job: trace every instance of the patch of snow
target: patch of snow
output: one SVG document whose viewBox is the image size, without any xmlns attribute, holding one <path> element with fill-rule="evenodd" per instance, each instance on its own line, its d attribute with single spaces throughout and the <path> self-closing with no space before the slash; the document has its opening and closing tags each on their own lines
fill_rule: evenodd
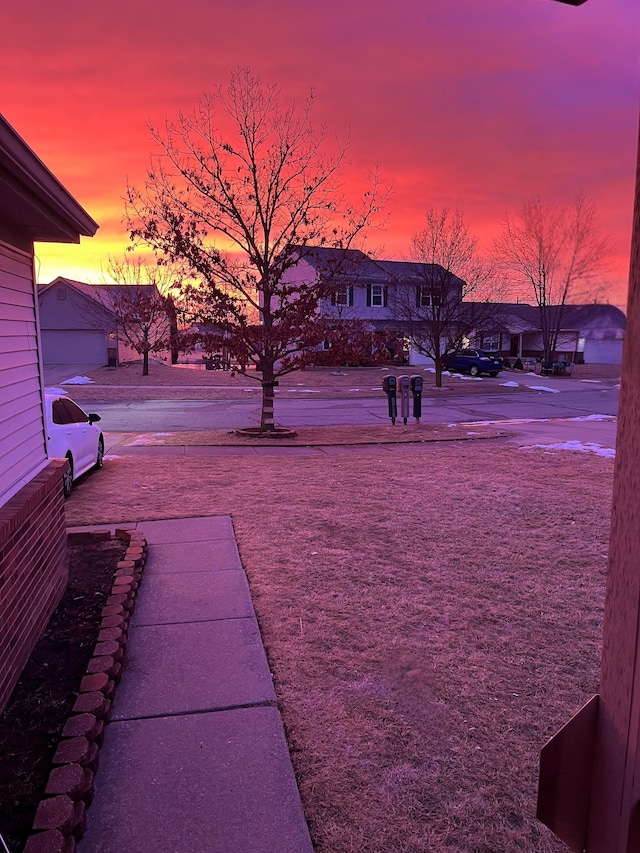
<svg viewBox="0 0 640 853">
<path fill-rule="evenodd" d="M 514 381 L 507 381 L 509 382 L 501 383 L 502 387 L 519 387 L 519 383 Z"/>
<path fill-rule="evenodd" d="M 287 389 L 287 392 L 290 393 L 298 393 L 297 389 Z"/>
<path fill-rule="evenodd" d="M 492 425 L 515 424 L 524 424 L 542 422 L 550 420 L 546 418 L 514 418 L 512 419 L 507 419 L 491 420 L 467 422 L 461 422 L 460 426 L 472 426 L 481 425 L 485 426 Z"/>
<path fill-rule="evenodd" d="M 560 393 L 559 389 L 547 387 L 548 386 L 526 386 L 533 390 L 551 393 Z"/>
<path fill-rule="evenodd" d="M 357 388 L 349 388 L 348 390 L 352 392 L 359 392 L 363 389 Z"/>
<path fill-rule="evenodd" d="M 112 454 L 107 454 L 109 455 L 104 455 L 103 460 L 106 461 L 116 460 L 122 458 L 118 455 Z"/>
<path fill-rule="evenodd" d="M 142 436 L 138 436 L 135 440 L 131 442 L 130 446 L 143 445 L 153 445 L 158 443 L 151 438 L 149 438 Z"/>
<path fill-rule="evenodd" d="M 67 390 L 59 387 L 47 387 L 44 389 L 46 394 L 54 394 L 65 395 L 68 393 Z"/>
<path fill-rule="evenodd" d="M 588 416 L 583 416 L 571 418 L 570 420 L 583 422 L 584 421 L 601 421 L 612 420 L 616 417 L 612 415 L 597 414 L 593 414 Z"/>
<path fill-rule="evenodd" d="M 165 437 L 170 436 L 173 434 L 170 432 L 158 432 L 151 434 L 155 437 Z"/>
<path fill-rule="evenodd" d="M 245 388 L 241 390 L 243 390 L 250 393 L 254 392 L 258 390 L 258 388 Z"/>
<path fill-rule="evenodd" d="M 381 368 L 382 371 L 387 371 L 391 368 L 385 367 Z"/>
<path fill-rule="evenodd" d="M 436 373 L 435 368 L 431 367 L 425 367 L 424 370 L 424 372 L 432 373 Z M 444 376 L 444 371 L 443 374 Z"/>
<path fill-rule="evenodd" d="M 84 376 L 75 376 L 62 382 L 63 385 L 69 384 L 76 385 L 90 384 L 94 382 L 94 380 L 88 377 Z"/>
<path fill-rule="evenodd" d="M 601 384 L 602 380 L 594 379 L 582 379 L 581 382 L 599 384 Z"/>
<path fill-rule="evenodd" d="M 607 448 L 595 443 L 575 441 L 566 441 L 561 443 L 542 445 L 532 445 L 523 447 L 522 449 L 562 450 L 586 452 L 591 452 L 603 457 L 610 458 L 615 457 L 615 450 L 611 448 Z"/>
<path fill-rule="evenodd" d="M 331 375 L 334 376 L 344 376 L 349 375 L 345 372 L 339 371 L 338 371 L 331 372 Z"/>
<path fill-rule="evenodd" d="M 302 389 L 301 393 L 321 393 L 320 390 L 306 389 Z"/>
<path fill-rule="evenodd" d="M 449 374 L 461 380 L 470 381 L 484 381 L 482 377 L 478 376 L 474 377 L 464 374 Z"/>
</svg>

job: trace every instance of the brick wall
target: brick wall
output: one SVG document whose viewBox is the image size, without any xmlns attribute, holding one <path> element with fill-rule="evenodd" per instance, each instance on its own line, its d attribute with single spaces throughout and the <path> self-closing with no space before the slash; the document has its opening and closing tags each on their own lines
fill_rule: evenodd
<svg viewBox="0 0 640 853">
<path fill-rule="evenodd" d="M 63 459 L 50 462 L 36 477 L 0 509 L 0 712 L 6 703 L 17 680 L 35 645 L 64 592 L 68 578 L 68 564 L 62 474 L 67 463 Z"/>
</svg>

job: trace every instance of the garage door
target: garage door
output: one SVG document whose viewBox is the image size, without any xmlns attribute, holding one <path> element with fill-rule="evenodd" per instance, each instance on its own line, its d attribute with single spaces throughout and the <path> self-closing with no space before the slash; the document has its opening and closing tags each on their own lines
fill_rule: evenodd
<svg viewBox="0 0 640 853">
<path fill-rule="evenodd" d="M 107 349 L 105 335 L 100 331 L 77 330 L 42 330 L 42 340 L 43 362 L 45 366 L 80 364 L 91 366 L 103 366 L 107 364 Z"/>
<path fill-rule="evenodd" d="M 622 364 L 622 350 L 623 342 L 619 340 L 587 340 L 585 343 L 584 358 L 586 363 L 591 364 Z"/>
</svg>

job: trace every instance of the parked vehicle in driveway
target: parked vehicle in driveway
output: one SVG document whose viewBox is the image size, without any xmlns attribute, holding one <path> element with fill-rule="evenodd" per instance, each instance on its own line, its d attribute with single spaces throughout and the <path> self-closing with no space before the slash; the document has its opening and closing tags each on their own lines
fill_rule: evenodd
<svg viewBox="0 0 640 853">
<path fill-rule="evenodd" d="M 45 392 L 45 410 L 48 446 L 48 454 L 50 458 L 66 458 L 69 463 L 69 469 L 65 474 L 63 481 L 64 494 L 68 498 L 75 480 L 93 468 L 102 468 L 104 452 L 104 438 L 101 430 L 96 423 L 102 419 L 95 413 L 88 414 L 65 394 Z"/>
<path fill-rule="evenodd" d="M 467 373 L 474 377 L 485 373 L 493 377 L 497 376 L 499 372 L 503 369 L 503 364 L 501 359 L 492 356 L 481 350 L 473 349 L 465 349 L 456 352 L 446 357 L 445 362 L 445 366 L 449 371 Z"/>
</svg>

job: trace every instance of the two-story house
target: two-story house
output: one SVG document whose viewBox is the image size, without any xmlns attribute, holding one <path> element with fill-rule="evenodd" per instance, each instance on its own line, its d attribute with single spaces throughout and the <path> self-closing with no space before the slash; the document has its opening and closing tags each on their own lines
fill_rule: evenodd
<svg viewBox="0 0 640 853">
<path fill-rule="evenodd" d="M 320 300 L 318 309 L 321 314 L 337 323 L 343 320 L 355 320 L 365 323 L 370 332 L 383 336 L 387 347 L 399 354 L 404 352 L 406 358 L 411 358 L 411 338 L 416 329 L 416 318 L 424 318 L 433 315 L 446 315 L 446 306 L 461 303 L 464 282 L 438 264 L 373 259 L 357 249 L 340 249 L 321 247 L 300 247 L 298 263 L 287 274 L 287 279 L 310 283 L 321 282 L 326 286 L 326 295 Z"/>
</svg>

